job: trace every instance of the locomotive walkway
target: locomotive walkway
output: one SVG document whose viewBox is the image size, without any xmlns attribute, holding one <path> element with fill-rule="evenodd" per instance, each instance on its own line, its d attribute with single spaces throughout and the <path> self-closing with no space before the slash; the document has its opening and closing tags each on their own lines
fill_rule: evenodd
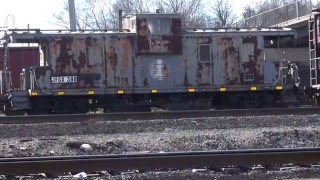
<svg viewBox="0 0 320 180">
<path fill-rule="evenodd" d="M 302 164 L 306 165 L 320 162 L 320 148 L 300 148 L 296 149 L 267 149 L 245 150 L 236 150 L 205 152 L 182 152 L 160 153 L 150 153 L 122 154 L 86 156 L 44 157 L 7 158 L 0 158 L 0 174 L 7 175 L 21 175 L 37 173 L 53 173 L 76 172 L 83 171 L 87 172 L 107 170 L 148 170 L 174 168 L 197 168 L 202 167 L 219 168 L 231 166 L 236 167 L 245 167 L 249 168 L 258 165 L 266 166 L 270 165 L 295 164 Z"/>
<path fill-rule="evenodd" d="M 0 116 L 0 124 L 15 124 L 38 123 L 45 123 L 74 122 L 82 122 L 93 121 L 97 122 L 102 121 L 123 121 L 144 120 L 167 119 L 192 118 L 204 117 L 239 116 L 254 116 L 277 115 L 297 115 L 320 114 L 320 108 L 316 107 L 306 107 L 304 108 L 275 108 L 253 109 L 244 109 L 212 110 L 172 111 L 150 112 L 126 112 L 116 113 L 94 114 L 64 114 L 42 115 L 13 116 Z"/>
</svg>

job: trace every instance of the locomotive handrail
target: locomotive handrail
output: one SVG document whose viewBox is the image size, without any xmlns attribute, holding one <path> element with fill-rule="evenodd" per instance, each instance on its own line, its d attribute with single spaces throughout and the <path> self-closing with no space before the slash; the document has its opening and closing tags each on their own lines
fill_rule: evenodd
<svg viewBox="0 0 320 180">
<path fill-rule="evenodd" d="M 39 28 L 31 29 L 22 29 L 17 28 L 13 29 L 8 29 L 8 32 L 17 33 L 28 33 L 32 32 L 39 33 L 45 32 L 66 33 L 75 33 L 94 32 L 132 32 L 128 29 L 121 29 L 123 30 L 117 29 L 81 29 L 76 31 L 72 31 L 68 29 L 37 29 Z M 220 31 L 222 30 L 226 32 L 231 31 L 241 31 L 245 30 L 248 31 L 252 30 L 257 31 L 269 30 L 269 31 L 273 30 L 292 31 L 294 30 L 290 28 L 274 27 L 264 27 L 244 28 L 229 27 L 219 28 L 214 28 L 216 27 L 210 28 L 199 28 L 194 27 L 190 28 L 182 28 L 183 31 L 200 31 L 198 30 L 206 31 L 211 30 L 216 31 Z"/>
<path fill-rule="evenodd" d="M 73 33 L 86 32 L 130 32 L 130 30 L 128 29 L 121 29 L 123 30 L 115 29 L 81 29 L 76 31 L 72 31 L 68 29 L 22 29 L 17 28 L 13 29 L 8 29 L 9 32 L 15 33 L 20 32 L 24 33 L 25 32 L 34 32 L 38 33 L 45 32 L 56 32 L 60 33 L 65 32 Z"/>
<path fill-rule="evenodd" d="M 217 28 L 219 27 L 205 28 L 192 27 L 188 28 L 183 28 L 183 30 L 227 30 L 225 31 L 230 30 L 238 30 L 236 31 L 243 30 L 260 30 L 267 29 L 271 30 L 275 29 L 280 30 L 292 30 L 291 28 L 277 27 L 256 27 L 246 28 L 230 27 L 225 27 Z"/>
</svg>

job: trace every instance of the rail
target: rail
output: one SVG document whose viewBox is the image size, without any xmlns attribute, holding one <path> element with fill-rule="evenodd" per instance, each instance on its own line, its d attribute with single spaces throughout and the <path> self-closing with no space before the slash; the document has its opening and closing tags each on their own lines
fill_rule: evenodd
<svg viewBox="0 0 320 180">
<path fill-rule="evenodd" d="M 267 149 L 245 150 L 237 150 L 205 152 L 182 152 L 160 153 L 146 153 L 106 155 L 84 156 L 49 157 L 36 157 L 14 158 L 0 158 L 0 174 L 9 175 L 7 174 L 13 175 L 39 173 L 58 173 L 84 171 L 88 172 L 92 171 L 113 170 L 139 170 L 143 169 L 148 170 L 157 169 L 180 168 L 210 167 L 215 168 L 220 168 L 229 166 L 240 167 L 252 167 L 255 165 L 278 165 L 291 163 L 292 164 L 311 164 L 320 162 L 320 148 L 299 148 L 295 149 Z"/>
<path fill-rule="evenodd" d="M 239 116 L 253 116 L 276 115 L 299 115 L 318 114 L 320 113 L 320 109 L 316 107 L 308 107 L 304 108 L 279 108 L 257 109 L 251 109 L 217 110 L 206 110 L 178 111 L 151 112 L 125 112 L 117 113 L 95 114 L 65 114 L 43 115 L 14 116 L 4 116 L 0 117 L 0 124 L 15 124 L 38 123 L 51 123 L 68 122 L 84 122 L 93 120 L 98 122 L 99 121 L 119 121 L 142 120 L 169 119 L 192 118 L 204 117 Z"/>
</svg>

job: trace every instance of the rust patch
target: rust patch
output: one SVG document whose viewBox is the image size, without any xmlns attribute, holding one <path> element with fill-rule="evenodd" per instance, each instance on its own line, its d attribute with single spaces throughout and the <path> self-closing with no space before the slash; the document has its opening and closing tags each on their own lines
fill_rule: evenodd
<svg viewBox="0 0 320 180">
<path fill-rule="evenodd" d="M 52 76 L 69 76 L 73 75 L 77 76 L 77 82 L 73 83 L 54 84 L 53 87 L 62 89 L 75 88 L 100 88 L 103 83 L 101 74 L 104 74 L 103 59 L 103 46 L 104 38 L 94 38 L 90 36 L 84 37 L 65 36 L 61 37 L 57 36 L 55 37 L 51 37 L 49 44 L 44 44 L 49 41 L 45 41 L 41 44 L 49 48 L 49 56 L 52 70 Z M 51 83 L 51 79 L 47 79 L 45 83 Z"/>
<path fill-rule="evenodd" d="M 184 77 L 184 84 L 185 86 L 189 86 L 189 83 L 187 71 L 187 67 L 185 67 L 184 70 L 185 70 Z M 184 61 L 186 62 L 183 64 L 187 65 L 187 61 L 186 58 Z"/>
<path fill-rule="evenodd" d="M 224 64 L 222 73 L 224 74 L 224 78 L 226 82 L 227 85 L 234 85 L 239 83 L 239 78 L 240 70 L 239 66 L 240 62 L 240 57 L 239 48 L 234 46 L 233 38 L 221 38 L 221 43 L 222 49 L 219 51 L 222 51 L 223 56 L 222 57 L 225 62 Z"/>
<path fill-rule="evenodd" d="M 137 21 L 137 36 L 138 52 L 141 53 L 148 52 L 150 51 L 150 47 L 148 37 L 150 33 L 147 22 L 146 18 L 137 18 L 136 23 Z"/>
<path fill-rule="evenodd" d="M 201 72 L 203 69 L 203 64 L 202 63 L 198 63 L 197 75 L 196 75 L 198 83 L 202 81 L 202 72 Z"/>
<path fill-rule="evenodd" d="M 117 54 L 115 50 L 115 47 L 110 47 L 108 52 L 107 53 L 108 61 L 111 63 L 109 63 L 111 66 L 113 71 L 115 71 L 115 69 L 117 65 L 118 60 L 117 58 Z"/>
<path fill-rule="evenodd" d="M 70 66 L 70 65 L 72 61 L 73 54 L 71 50 L 71 44 L 73 40 L 73 38 L 65 37 L 60 40 L 56 40 L 54 44 L 52 44 L 52 49 L 55 55 L 56 53 L 58 56 L 56 60 L 56 65 L 55 69 L 56 69 L 55 73 L 59 74 L 63 74 L 70 73 L 70 71 L 73 71 Z"/>
<path fill-rule="evenodd" d="M 212 64 L 208 62 L 200 62 L 196 65 L 198 66 L 196 76 L 197 84 L 200 86 L 204 86 L 213 84 L 212 83 L 212 77 L 211 79 L 212 73 Z"/>
<path fill-rule="evenodd" d="M 181 36 L 182 32 L 182 26 L 181 19 L 177 18 L 172 18 L 171 21 L 171 32 L 172 32 L 174 36 Z"/>
<path fill-rule="evenodd" d="M 144 78 L 143 85 L 144 87 L 148 87 L 149 85 L 148 80 L 147 82 L 147 78 Z"/>
<path fill-rule="evenodd" d="M 253 54 L 247 54 L 248 56 L 248 60 L 242 60 L 245 61 L 242 65 L 243 70 L 242 71 L 242 75 L 241 77 L 242 83 L 247 84 L 255 83 L 256 84 L 263 83 L 264 81 L 263 70 L 262 70 L 260 62 L 262 50 L 258 46 L 258 40 L 256 36 L 245 36 L 247 37 L 242 37 L 242 44 L 253 44 L 254 46 L 253 50 Z M 244 73 L 249 74 L 254 74 L 254 81 L 248 82 L 244 81 L 243 76 Z"/>
<path fill-rule="evenodd" d="M 182 52 L 182 44 L 181 19 L 175 18 L 171 18 L 171 28 L 169 33 L 162 34 L 158 34 L 156 33 L 152 34 L 150 28 L 149 30 L 148 23 L 150 23 L 158 19 L 157 17 L 151 18 L 137 17 L 137 35 L 138 53 L 160 53 L 181 54 Z"/>
</svg>

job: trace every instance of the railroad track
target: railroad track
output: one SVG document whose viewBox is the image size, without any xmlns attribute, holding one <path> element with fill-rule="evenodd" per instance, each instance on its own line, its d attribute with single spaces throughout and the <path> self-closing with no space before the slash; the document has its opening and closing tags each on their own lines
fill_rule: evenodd
<svg viewBox="0 0 320 180">
<path fill-rule="evenodd" d="M 235 116 L 250 116 L 273 115 L 297 115 L 320 114 L 320 108 L 316 107 L 306 107 L 304 108 L 279 108 L 257 109 L 250 109 L 218 110 L 178 111 L 172 111 L 150 112 L 127 112 L 117 113 L 95 114 L 74 114 L 68 115 L 64 114 L 46 115 L 39 115 L 17 116 L 0 116 L 0 124 L 15 124 L 36 123 L 59 122 L 85 122 L 90 120 L 99 121 L 117 121 L 140 120 L 169 119 L 208 117 Z"/>
<path fill-rule="evenodd" d="M 55 173 L 78 172 L 82 171 L 89 172 L 107 170 L 151 170 L 158 169 L 181 168 L 183 169 L 188 168 L 210 167 L 215 169 L 225 167 L 245 167 L 249 168 L 255 165 L 260 165 L 265 166 L 269 165 L 294 164 L 300 164 L 309 165 L 320 162 L 320 148 L 300 148 L 296 149 L 268 149 L 246 150 L 236 150 L 205 152 L 183 152 L 161 153 L 147 153 L 125 154 L 86 156 L 47 157 L 36 157 L 14 158 L 0 158 L 0 174 L 7 175 L 22 175 L 40 173 Z"/>
</svg>

